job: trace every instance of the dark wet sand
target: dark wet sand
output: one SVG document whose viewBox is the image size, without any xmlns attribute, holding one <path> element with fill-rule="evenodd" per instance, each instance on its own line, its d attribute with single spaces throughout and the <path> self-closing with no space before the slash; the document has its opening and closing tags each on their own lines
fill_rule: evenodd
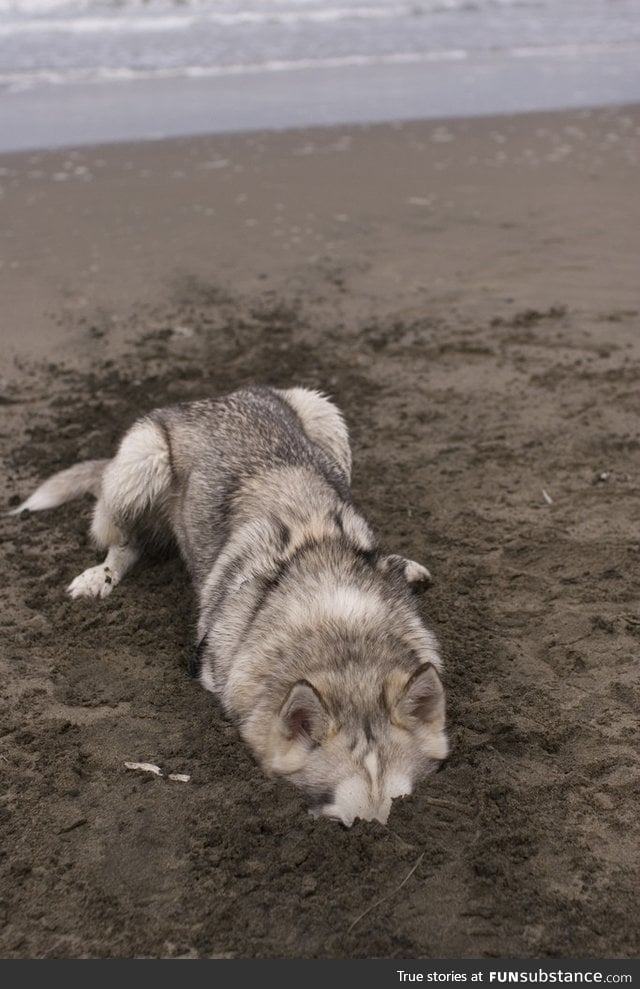
<svg viewBox="0 0 640 989">
<path fill-rule="evenodd" d="M 359 821 L 351 831 L 307 817 L 304 800 L 289 785 L 264 779 L 212 698 L 186 676 L 194 613 L 185 575 L 177 560 L 143 564 L 105 603 L 71 602 L 65 584 L 96 558 L 86 533 L 91 506 L 83 501 L 44 515 L 0 519 L 3 556 L 0 743 L 0 953 L 2 957 L 638 957 L 640 531 L 639 527 L 640 239 L 640 109 L 624 109 L 523 117 L 211 138 L 3 157 L 1 454 L 3 502 L 14 505 L 48 473 L 86 457 L 108 455 L 122 430 L 140 412 L 158 404 L 221 392 L 250 381 L 323 387 L 343 406 L 353 435 L 356 500 L 389 548 L 426 562 L 436 578 L 422 605 L 446 655 L 452 756 L 445 768 L 394 809 L 387 828 Z M 125 760 L 157 763 L 163 779 L 128 771 Z M 170 772 L 191 774 L 188 784 L 167 780 Z"/>
</svg>

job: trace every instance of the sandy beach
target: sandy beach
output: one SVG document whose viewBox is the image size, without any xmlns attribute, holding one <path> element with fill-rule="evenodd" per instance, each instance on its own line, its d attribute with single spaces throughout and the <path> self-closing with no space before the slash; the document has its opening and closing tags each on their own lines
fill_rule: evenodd
<svg viewBox="0 0 640 989">
<path fill-rule="evenodd" d="M 354 498 L 389 549 L 425 562 L 435 577 L 420 606 L 443 644 L 453 754 L 443 769 L 393 809 L 388 826 L 359 822 L 350 830 L 307 816 L 305 800 L 291 786 L 264 778 L 213 698 L 187 677 L 195 611 L 179 560 L 148 561 L 103 603 L 70 601 L 63 588 L 97 558 L 88 538 L 89 501 L 38 515 L 0 518 L 2 553 L 0 763 L 0 955 L 5 958 L 49 957 L 322 958 L 633 958 L 638 956 L 639 600 L 640 584 L 638 387 L 640 380 L 640 107 L 626 107 L 500 117 L 255 133 L 0 156 L 2 345 L 0 494 L 6 507 L 16 505 L 48 474 L 84 458 L 107 456 L 137 414 L 160 404 L 225 392 L 247 382 L 312 385 L 331 394 L 347 415 L 354 453 Z M 126 761 L 160 765 L 162 778 L 125 768 Z"/>
</svg>

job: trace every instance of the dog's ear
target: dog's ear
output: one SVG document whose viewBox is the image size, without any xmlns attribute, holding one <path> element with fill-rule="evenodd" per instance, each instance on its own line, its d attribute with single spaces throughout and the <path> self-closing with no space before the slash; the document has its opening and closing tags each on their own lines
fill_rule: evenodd
<svg viewBox="0 0 640 989">
<path fill-rule="evenodd" d="M 289 691 L 281 707 L 270 737 L 269 754 L 265 764 L 266 771 L 279 775 L 288 775 L 303 772 L 313 751 L 326 737 L 330 728 L 330 718 L 323 699 L 318 691 L 305 679 L 294 684 Z"/>
<path fill-rule="evenodd" d="M 428 663 L 417 669 L 406 683 L 394 705 L 394 720 L 405 727 L 410 728 L 422 725 L 437 731 L 444 729 L 445 717 L 445 691 L 438 672 L 432 664 Z"/>
<path fill-rule="evenodd" d="M 323 700 L 319 692 L 305 679 L 294 684 L 287 696 L 280 711 L 280 722 L 283 735 L 290 741 L 299 741 L 318 745 L 326 736 L 329 726 L 329 717 Z"/>
<path fill-rule="evenodd" d="M 430 571 L 420 564 L 396 554 L 391 554 L 381 557 L 378 563 L 378 567 L 381 571 L 394 573 L 403 578 L 414 593 L 422 593 L 433 583 Z"/>
</svg>

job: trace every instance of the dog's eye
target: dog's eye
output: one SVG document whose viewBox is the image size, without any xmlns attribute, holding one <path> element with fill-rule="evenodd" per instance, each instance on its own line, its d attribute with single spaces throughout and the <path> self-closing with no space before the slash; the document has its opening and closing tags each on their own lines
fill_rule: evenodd
<svg viewBox="0 0 640 989">
<path fill-rule="evenodd" d="M 320 807 L 332 804 L 333 802 L 333 793 L 330 791 L 325 791 L 315 796 L 315 798 L 320 806 Z"/>
</svg>

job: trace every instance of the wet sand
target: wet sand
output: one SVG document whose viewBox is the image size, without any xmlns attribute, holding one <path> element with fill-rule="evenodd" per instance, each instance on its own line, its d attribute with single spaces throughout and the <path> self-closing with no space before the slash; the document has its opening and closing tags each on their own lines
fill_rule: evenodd
<svg viewBox="0 0 640 989">
<path fill-rule="evenodd" d="M 191 681 L 185 671 L 193 640 L 193 601 L 179 560 L 148 561 L 105 602 L 71 602 L 63 587 L 96 558 L 87 535 L 90 503 L 0 521 L 3 556 L 0 742 L 0 954 L 4 957 L 636 957 L 638 953 L 638 644 L 640 588 L 638 386 L 640 379 L 639 213 L 640 109 L 626 108 L 516 117 L 217 137 L 2 157 L 2 492 L 5 505 L 17 504 L 45 475 L 83 458 L 109 455 L 124 427 L 154 405 L 219 393 L 248 382 L 309 385 L 329 391 L 345 411 L 353 435 L 355 500 L 390 549 L 426 562 L 436 581 L 421 603 L 445 653 L 452 755 L 444 769 L 393 809 L 387 828 L 359 821 L 350 831 L 307 816 L 304 799 L 286 784 L 264 779 L 212 697 Z M 156 763 L 163 778 L 126 769 L 125 760 Z M 188 783 L 168 780 L 169 772 L 191 775 Z"/>
</svg>

